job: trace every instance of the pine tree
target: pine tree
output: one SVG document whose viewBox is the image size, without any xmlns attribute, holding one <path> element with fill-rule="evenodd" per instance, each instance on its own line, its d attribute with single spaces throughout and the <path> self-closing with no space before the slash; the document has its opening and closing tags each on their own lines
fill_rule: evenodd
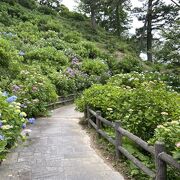
<svg viewBox="0 0 180 180">
<path fill-rule="evenodd" d="M 153 39 L 154 41 L 153 33 L 166 28 L 171 27 L 173 23 L 178 15 L 178 10 L 177 6 L 173 5 L 174 4 L 167 5 L 163 2 L 159 0 L 148 0 L 141 9 L 136 7 L 135 12 L 138 13 L 138 19 L 142 21 L 144 21 L 144 27 L 139 29 L 137 32 L 137 35 L 141 34 L 141 45 L 145 38 L 146 40 L 146 45 L 147 57 L 148 61 L 153 61 L 153 56 L 152 52 L 153 48 Z"/>
<path fill-rule="evenodd" d="M 79 9 L 87 14 L 90 14 L 91 16 L 91 20 L 93 29 L 96 29 L 96 24 L 98 24 L 105 28 L 106 30 L 111 32 L 119 36 L 121 35 L 121 34 L 126 28 L 127 19 L 128 15 L 127 10 L 126 12 L 129 2 L 129 0 L 101 0 L 97 1 L 93 0 L 80 0 L 80 2 Z"/>
</svg>

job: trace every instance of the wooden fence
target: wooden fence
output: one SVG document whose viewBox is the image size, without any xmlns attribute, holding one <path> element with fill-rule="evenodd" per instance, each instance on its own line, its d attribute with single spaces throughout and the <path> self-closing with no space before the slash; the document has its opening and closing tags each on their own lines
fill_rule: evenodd
<svg viewBox="0 0 180 180">
<path fill-rule="evenodd" d="M 160 142 L 156 142 L 154 146 L 149 146 L 148 143 L 126 130 L 122 128 L 120 122 L 118 121 L 114 122 L 114 123 L 107 120 L 101 116 L 101 112 L 99 111 L 94 111 L 88 107 L 87 106 L 85 113 L 85 117 L 87 118 L 89 127 L 94 127 L 99 135 L 100 135 L 107 139 L 110 143 L 114 145 L 116 150 L 116 157 L 119 158 L 122 154 L 128 158 L 130 160 L 139 168 L 146 174 L 150 177 L 156 180 L 166 180 L 167 178 L 167 164 L 173 167 L 179 171 L 180 171 L 180 163 L 173 159 L 173 157 L 166 153 L 164 143 Z M 129 138 L 146 151 L 150 153 L 155 160 L 155 167 L 156 167 L 155 171 L 152 170 L 147 167 L 139 160 L 131 154 L 124 148 L 122 144 L 122 140 L 123 136 L 125 136 Z M 110 136 L 101 129 L 102 125 L 102 123 L 113 128 L 115 132 L 115 138 L 110 137 Z M 94 122 L 91 118 L 91 116 L 95 117 L 95 118 Z"/>
<path fill-rule="evenodd" d="M 59 105 L 63 105 L 67 103 L 73 102 L 75 100 L 76 96 L 75 94 L 69 94 L 71 95 L 64 96 L 60 96 L 58 97 L 58 101 L 56 102 L 51 103 L 47 105 L 47 107 L 55 109 L 53 108 L 55 108 L 59 106 Z"/>
</svg>

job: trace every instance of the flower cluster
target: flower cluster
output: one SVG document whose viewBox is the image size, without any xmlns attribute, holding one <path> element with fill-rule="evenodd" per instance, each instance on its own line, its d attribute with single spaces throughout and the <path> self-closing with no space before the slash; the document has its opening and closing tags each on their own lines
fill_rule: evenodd
<svg viewBox="0 0 180 180">
<path fill-rule="evenodd" d="M 0 32 L 0 34 L 1 34 L 5 36 L 12 37 L 16 37 L 17 35 L 11 32 Z"/>
<path fill-rule="evenodd" d="M 18 96 L 12 96 L 10 97 L 9 97 L 5 100 L 9 103 L 13 103 L 12 102 L 16 101 L 17 97 Z"/>
<path fill-rule="evenodd" d="M 78 65 L 79 64 L 79 60 L 75 55 L 73 58 L 72 56 L 72 60 L 71 64 L 74 65 Z"/>
<path fill-rule="evenodd" d="M 66 72 L 69 76 L 74 77 L 75 75 L 75 73 L 73 69 L 69 67 L 68 67 L 66 71 Z"/>
</svg>

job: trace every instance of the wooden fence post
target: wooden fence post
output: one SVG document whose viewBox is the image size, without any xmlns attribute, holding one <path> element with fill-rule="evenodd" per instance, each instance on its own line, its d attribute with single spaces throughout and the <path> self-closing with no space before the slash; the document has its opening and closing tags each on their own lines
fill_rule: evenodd
<svg viewBox="0 0 180 180">
<path fill-rule="evenodd" d="M 84 118 L 87 119 L 87 116 L 88 106 L 85 106 L 84 114 Z"/>
<path fill-rule="evenodd" d="M 156 180 L 166 180 L 167 178 L 167 167 L 166 162 L 165 162 L 158 157 L 160 153 L 165 152 L 165 146 L 163 142 L 161 142 L 157 141 L 155 144 L 155 155 L 156 171 Z"/>
<path fill-rule="evenodd" d="M 62 98 L 62 105 L 65 105 L 64 99 L 65 101 L 64 95 Z"/>
<path fill-rule="evenodd" d="M 101 129 L 101 122 L 97 116 L 96 119 L 97 130 Z M 99 116 L 101 116 L 101 111 L 96 111 L 96 114 Z M 98 132 L 98 136 L 100 139 L 100 134 Z"/>
<path fill-rule="evenodd" d="M 88 123 L 88 127 L 91 128 L 91 123 L 89 121 L 90 117 L 89 106 L 86 107 L 87 119 Z"/>
<path fill-rule="evenodd" d="M 120 156 L 120 150 L 119 152 L 118 146 L 122 146 L 122 136 L 120 132 L 119 133 L 118 129 L 120 126 L 120 122 L 119 121 L 115 121 L 115 141 L 116 155 L 117 160 Z"/>
</svg>

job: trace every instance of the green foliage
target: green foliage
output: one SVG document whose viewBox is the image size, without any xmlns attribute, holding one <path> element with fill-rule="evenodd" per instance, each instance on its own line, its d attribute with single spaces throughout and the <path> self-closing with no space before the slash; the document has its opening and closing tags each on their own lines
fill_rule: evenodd
<svg viewBox="0 0 180 180">
<path fill-rule="evenodd" d="M 163 123 L 165 124 L 160 125 L 159 124 L 155 130 L 155 134 L 154 136 L 149 142 L 154 144 L 157 141 L 161 141 L 165 143 L 166 149 L 167 150 L 173 154 L 174 158 L 180 160 L 180 143 L 179 139 L 180 135 L 180 121 L 178 120 L 172 120 L 174 121 Z"/>
<path fill-rule="evenodd" d="M 17 79 L 12 82 L 10 86 L 10 91 L 18 97 L 19 97 L 19 102 L 24 105 L 25 109 L 24 110 L 28 115 L 33 116 L 37 116 L 42 114 L 47 111 L 47 109 L 46 105 L 51 102 L 53 102 L 57 100 L 57 96 L 56 92 L 55 87 L 48 79 L 35 69 L 26 66 L 20 73 L 17 78 Z"/>
<path fill-rule="evenodd" d="M 133 89 L 128 86 L 124 87 L 120 87 L 111 85 L 96 85 L 89 89 L 84 92 L 82 97 L 77 101 L 77 106 L 80 111 L 84 110 L 85 106 L 88 105 L 96 110 L 101 110 L 105 118 L 106 118 L 112 121 L 120 119 L 124 128 L 145 140 L 149 140 L 154 134 L 154 131 L 158 125 L 171 120 L 179 118 L 179 112 L 178 108 L 179 102 L 179 94 L 167 91 L 164 85 L 160 83 L 148 82 L 150 83 L 145 82 L 137 88 L 133 88 Z M 164 116 L 163 112 L 167 112 L 168 114 Z"/>
<path fill-rule="evenodd" d="M 51 47 L 42 47 L 44 48 L 40 48 L 34 49 L 26 54 L 25 57 L 25 59 L 26 61 L 31 60 L 31 62 L 36 62 L 38 61 L 42 63 L 47 64 L 51 66 L 57 66 L 58 70 L 61 66 L 63 66 L 67 65 L 68 61 L 68 58 L 66 57 L 62 51 L 57 51 L 55 48 Z"/>
<path fill-rule="evenodd" d="M 142 72 L 141 71 L 143 70 L 142 63 L 139 59 L 139 58 L 136 57 L 132 55 L 125 55 L 122 59 L 118 61 L 116 68 L 117 70 L 115 71 L 121 71 L 123 73 L 128 73 L 132 71 Z"/>
<path fill-rule="evenodd" d="M 57 12 L 50 7 L 44 5 L 40 5 L 42 6 L 39 6 L 37 10 L 42 13 L 46 14 L 47 15 L 52 15 L 56 16 L 57 14 Z"/>
<path fill-rule="evenodd" d="M 72 32 L 74 31 L 67 33 L 64 37 L 63 39 L 67 42 L 72 43 L 78 43 L 80 40 L 80 34 L 77 32 Z"/>
<path fill-rule="evenodd" d="M 49 73 L 49 78 L 54 85 L 55 85 L 58 92 L 58 95 L 62 96 L 75 93 L 76 91 L 76 87 L 75 80 L 72 78 L 70 78 L 61 72 L 54 72 L 50 74 Z"/>
<path fill-rule="evenodd" d="M 95 44 L 88 42 L 82 42 L 82 46 L 86 49 L 87 54 L 88 52 L 87 56 L 88 54 L 87 58 L 94 59 L 101 55 L 101 53 L 99 49 L 95 46 Z"/>
<path fill-rule="evenodd" d="M 111 77 L 108 82 L 110 84 L 120 86 L 129 86 L 132 88 L 136 88 L 142 84 L 144 82 L 148 82 L 152 81 L 157 82 L 162 82 L 162 81 L 167 85 L 167 89 L 173 89 L 179 92 L 179 77 L 174 74 L 169 75 L 164 73 L 164 74 L 157 72 L 140 72 L 142 73 L 134 72 L 130 72 L 132 73 L 122 74 L 118 74 L 114 76 Z"/>
<path fill-rule="evenodd" d="M 20 109 L 20 104 L 15 102 L 11 103 L 9 103 L 5 100 L 8 98 L 1 93 L 3 92 L 0 92 L 0 122 L 1 126 L 0 131 L 0 138 L 1 136 L 0 143 L 0 160 L 4 159 L 5 158 L 5 154 L 8 152 L 8 148 L 12 147 L 21 136 L 20 134 L 22 127 L 23 123 L 27 122 L 26 121 L 25 117 L 21 116 L 22 113 Z"/>
<path fill-rule="evenodd" d="M 10 44 L 10 41 L 3 39 L 0 38 L 0 65 L 1 77 L 2 77 L 4 76 L 2 75 L 7 73 L 14 76 L 20 71 L 20 66 L 19 62 L 23 61 L 22 60 L 22 59 L 18 54 L 17 50 Z M 11 36 L 14 34 L 10 33 L 5 33 L 9 36 Z M 6 72 L 7 71 L 9 72 Z"/>
<path fill-rule="evenodd" d="M 82 62 L 82 68 L 81 66 L 82 71 L 90 75 L 102 75 L 100 74 L 104 73 L 108 71 L 108 66 L 104 61 L 100 59 L 96 59 L 92 60 L 90 59 L 88 59 Z"/>
<path fill-rule="evenodd" d="M 36 8 L 36 4 L 35 0 L 18 0 L 18 3 L 23 6 L 27 8 L 32 9 L 32 10 Z"/>
</svg>

